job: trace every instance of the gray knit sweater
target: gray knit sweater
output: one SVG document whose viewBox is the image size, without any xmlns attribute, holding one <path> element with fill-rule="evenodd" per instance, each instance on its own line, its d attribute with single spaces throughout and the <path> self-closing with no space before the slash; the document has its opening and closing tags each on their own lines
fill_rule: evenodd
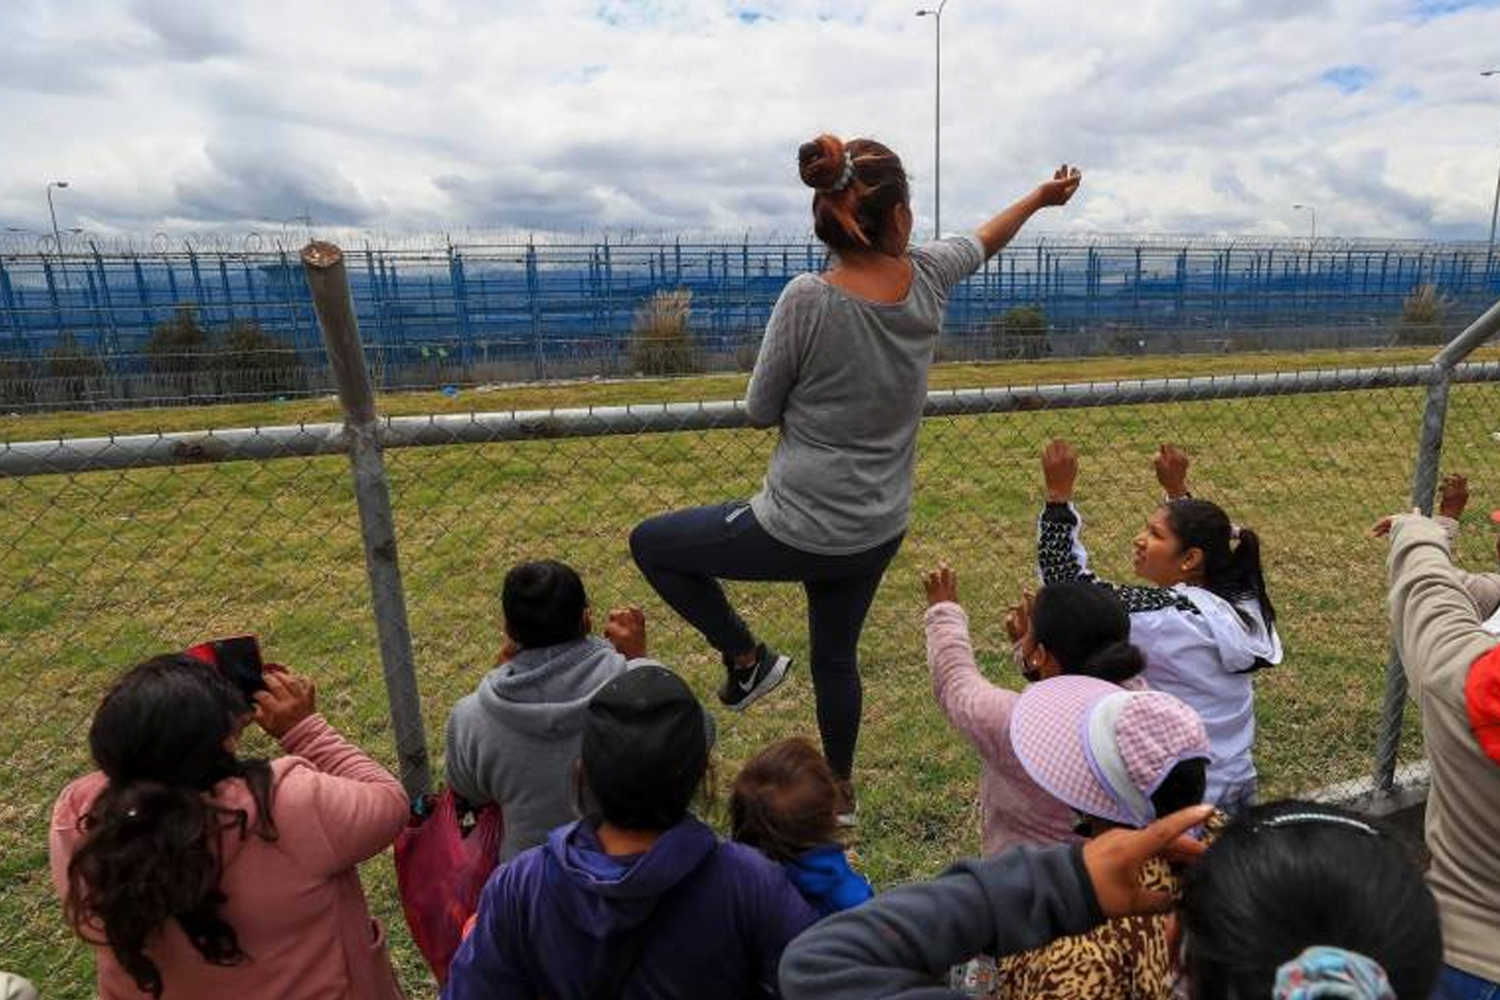
<svg viewBox="0 0 1500 1000">
<path fill-rule="evenodd" d="M 917 435 L 927 392 L 927 376 L 951 288 L 984 263 L 984 251 L 976 237 L 960 236 L 933 242 L 910 252 L 914 279 L 903 301 L 887 305 L 858 298 L 812 274 L 799 275 L 785 287 L 769 321 L 744 402 L 751 424 L 780 427 L 780 435 L 761 489 L 750 501 L 757 520 L 772 537 L 804 552 L 846 554 L 868 550 L 904 532 L 908 523 Z"/>
</svg>

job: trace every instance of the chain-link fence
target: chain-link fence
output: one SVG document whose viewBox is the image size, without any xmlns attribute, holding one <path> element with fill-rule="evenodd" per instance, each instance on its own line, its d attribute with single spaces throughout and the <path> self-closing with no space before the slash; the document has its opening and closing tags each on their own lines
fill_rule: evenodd
<svg viewBox="0 0 1500 1000">
<path fill-rule="evenodd" d="M 1445 381 L 1434 366 L 935 392 L 922 430 L 912 529 L 879 594 L 863 639 L 864 727 L 856 769 L 863 816 L 856 849 L 877 885 L 928 874 L 974 846 L 974 761 L 933 706 L 924 661 L 919 570 L 945 557 L 958 568 L 981 659 L 993 676 L 1015 680 L 1001 624 L 1004 609 L 1033 578 L 1033 530 L 1041 493 L 1037 455 L 1047 439 L 1065 435 L 1078 447 L 1082 470 L 1078 498 L 1097 570 L 1126 578 L 1129 540 L 1159 497 L 1149 460 L 1161 440 L 1177 441 L 1193 456 L 1191 487 L 1262 533 L 1288 662 L 1258 679 L 1259 763 L 1268 789 L 1283 792 L 1369 772 L 1378 729 L 1387 655 L 1382 546 L 1364 536 L 1376 517 L 1407 505 L 1428 385 Z M 47 873 L 48 808 L 63 784 L 87 769 L 87 722 L 109 678 L 148 655 L 217 635 L 257 631 L 268 657 L 316 677 L 321 708 L 335 725 L 392 767 L 398 759 L 381 671 L 382 640 L 372 616 L 361 522 L 342 426 L 307 426 L 8 444 L 0 448 L 0 693 L 7 722 L 0 730 L 2 964 L 38 980 L 48 997 L 91 996 L 90 957 L 66 930 Z M 718 657 L 656 600 L 629 561 L 629 529 L 652 512 L 750 495 L 758 486 L 775 434 L 746 428 L 734 402 L 391 419 L 380 424 L 424 724 L 437 761 L 446 710 L 476 684 L 501 642 L 497 593 L 504 570 L 523 558 L 560 557 L 580 569 L 596 609 L 633 601 L 646 606 L 652 652 L 683 672 L 710 704 Z M 1443 467 L 1469 472 L 1477 505 L 1499 506 L 1500 362 L 1457 367 L 1447 402 Z M 795 673 L 785 689 L 744 716 L 721 720 L 721 773 L 772 738 L 815 730 L 806 675 Z M 806 629 L 801 591 L 785 584 L 730 587 L 753 627 L 805 663 Z M 398 968 L 415 997 L 432 990 L 401 925 L 388 859 L 365 866 L 370 900 L 392 930 Z M 1460 539 L 1461 561 L 1491 566 L 1495 539 L 1475 520 Z"/>
</svg>

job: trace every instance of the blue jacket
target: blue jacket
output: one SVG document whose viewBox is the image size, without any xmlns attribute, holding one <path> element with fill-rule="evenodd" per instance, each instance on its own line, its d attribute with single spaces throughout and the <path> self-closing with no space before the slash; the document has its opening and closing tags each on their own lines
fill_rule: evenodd
<svg viewBox="0 0 1500 1000">
<path fill-rule="evenodd" d="M 728 999 L 776 996 L 776 969 L 785 946 L 817 918 L 781 869 L 752 848 L 719 840 L 712 830 L 691 816 L 668 831 L 643 856 L 615 857 L 605 854 L 590 823 L 578 822 L 553 830 L 545 845 L 524 852 L 494 872 L 481 897 L 476 926 L 453 960 L 443 1000 L 588 1000 L 601 955 L 618 943 L 621 934 L 649 918 L 653 922 L 622 995 L 622 1000 L 670 1000 L 709 997 Z"/>
<path fill-rule="evenodd" d="M 806 900 L 816 908 L 820 917 L 852 908 L 870 899 L 874 894 L 870 884 L 850 867 L 844 849 L 838 845 L 825 845 L 806 851 L 795 860 L 784 864 L 788 876 Z"/>
</svg>

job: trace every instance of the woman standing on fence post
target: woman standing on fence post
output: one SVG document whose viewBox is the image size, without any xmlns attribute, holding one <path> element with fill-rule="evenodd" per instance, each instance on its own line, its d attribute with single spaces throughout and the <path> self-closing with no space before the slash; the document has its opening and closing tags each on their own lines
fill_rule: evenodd
<svg viewBox="0 0 1500 1000">
<path fill-rule="evenodd" d="M 740 711 L 782 682 L 791 660 L 761 642 L 729 604 L 718 580 L 800 581 L 807 593 L 811 668 L 824 753 L 846 789 L 845 817 L 853 818 L 850 778 L 863 704 L 856 649 L 862 626 L 885 569 L 898 550 L 908 523 L 917 432 L 925 400 L 927 374 L 951 289 L 1007 244 L 1035 211 L 1069 201 L 1081 181 L 1079 171 L 1066 167 L 971 234 L 908 248 L 913 222 L 906 174 L 897 155 L 879 142 L 823 135 L 799 147 L 800 178 L 813 190 L 814 231 L 833 256 L 829 271 L 797 276 L 783 289 L 767 326 L 744 403 L 750 424 L 781 430 L 761 491 L 749 499 L 667 513 L 644 521 L 631 533 L 631 553 L 652 587 L 720 652 L 727 672 L 719 700 Z"/>
</svg>

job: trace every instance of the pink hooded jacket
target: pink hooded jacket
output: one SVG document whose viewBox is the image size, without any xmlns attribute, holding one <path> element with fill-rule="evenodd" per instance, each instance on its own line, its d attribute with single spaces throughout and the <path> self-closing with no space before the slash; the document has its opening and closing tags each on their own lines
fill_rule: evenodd
<svg viewBox="0 0 1500 1000">
<path fill-rule="evenodd" d="M 928 659 L 936 700 L 949 721 L 973 745 L 981 760 L 980 788 L 982 851 L 987 857 L 1020 843 L 1074 843 L 1082 840 L 1073 830 L 1073 813 L 1030 778 L 1012 748 L 1009 731 L 1012 713 L 1021 693 L 991 683 L 982 674 L 975 660 L 966 611 L 956 603 L 944 602 L 928 607 L 925 617 Z"/>
<path fill-rule="evenodd" d="M 273 761 L 274 789 L 272 812 L 278 836 L 269 842 L 253 834 L 242 840 L 227 835 L 221 887 L 229 900 L 221 909 L 250 960 L 234 966 L 214 966 L 203 960 L 175 922 L 168 923 L 148 952 L 162 973 L 165 1000 L 396 1000 L 401 997 L 387 952 L 383 929 L 369 914 L 356 866 L 390 846 L 406 822 L 409 807 L 401 785 L 390 773 L 334 730 L 320 714 L 296 724 L 280 741 L 289 755 Z M 108 779 L 95 771 L 67 785 L 54 807 L 50 839 L 51 871 L 59 897 L 66 897 L 68 864 L 83 837 L 81 821 Z M 145 997 L 106 947 L 94 947 L 100 1000 L 138 1000 Z M 217 786 L 214 800 L 224 808 L 246 810 L 254 823 L 254 801 L 243 780 L 232 779 Z"/>
</svg>

